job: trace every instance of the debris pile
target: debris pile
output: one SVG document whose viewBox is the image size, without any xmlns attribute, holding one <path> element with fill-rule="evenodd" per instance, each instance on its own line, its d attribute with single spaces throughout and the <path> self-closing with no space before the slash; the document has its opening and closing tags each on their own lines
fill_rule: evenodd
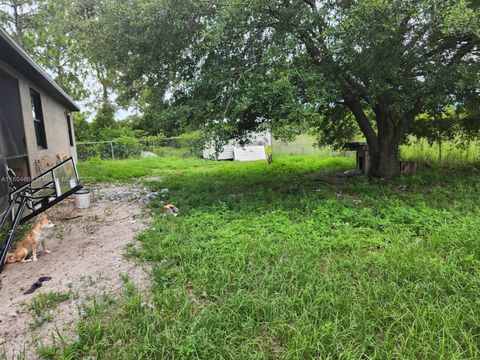
<svg viewBox="0 0 480 360">
<path fill-rule="evenodd" d="M 168 189 L 165 189 L 160 192 L 150 190 L 144 187 L 140 188 L 133 186 L 126 186 L 108 185 L 110 186 L 105 186 L 93 188 L 94 195 L 96 199 L 101 200 L 108 200 L 114 203 L 127 202 L 129 203 L 134 202 L 141 204 L 146 204 L 152 199 L 158 197 L 162 193 L 168 192 Z"/>
</svg>

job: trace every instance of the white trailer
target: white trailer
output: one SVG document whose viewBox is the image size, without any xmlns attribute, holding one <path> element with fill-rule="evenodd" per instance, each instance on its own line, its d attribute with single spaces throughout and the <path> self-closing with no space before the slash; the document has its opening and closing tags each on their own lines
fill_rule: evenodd
<svg viewBox="0 0 480 360">
<path fill-rule="evenodd" d="M 215 145 L 211 142 L 206 145 L 203 152 L 204 159 L 223 160 L 250 161 L 267 160 L 267 148 L 272 146 L 272 136 L 270 131 L 266 131 L 264 132 L 251 133 L 248 144 L 242 147 L 238 141 L 234 140 L 230 140 L 217 155 Z"/>
</svg>

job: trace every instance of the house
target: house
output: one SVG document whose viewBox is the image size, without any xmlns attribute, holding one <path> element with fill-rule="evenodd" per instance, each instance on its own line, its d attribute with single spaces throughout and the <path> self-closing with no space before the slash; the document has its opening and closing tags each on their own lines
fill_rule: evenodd
<svg viewBox="0 0 480 360">
<path fill-rule="evenodd" d="M 0 204 L 0 212 L 8 201 L 9 185 L 8 171 L 12 170 L 20 182 L 33 178 L 62 159 L 72 157 L 76 160 L 76 152 L 75 139 L 71 113 L 80 110 L 74 102 L 24 50 L 8 35 L 0 27 Z"/>
<path fill-rule="evenodd" d="M 224 160 L 250 161 L 261 160 L 267 160 L 267 148 L 271 147 L 272 143 L 272 136 L 270 131 L 266 131 L 264 132 L 259 132 L 250 134 L 247 145 L 242 146 L 237 140 L 230 140 L 218 153 L 214 143 L 211 142 L 205 145 L 203 152 L 203 158 L 207 159 Z"/>
</svg>

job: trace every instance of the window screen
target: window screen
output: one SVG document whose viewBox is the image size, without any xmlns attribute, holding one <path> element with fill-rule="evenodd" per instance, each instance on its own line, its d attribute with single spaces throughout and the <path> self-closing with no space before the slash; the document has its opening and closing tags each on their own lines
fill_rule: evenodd
<svg viewBox="0 0 480 360">
<path fill-rule="evenodd" d="M 0 155 L 7 158 L 12 157 L 24 156 L 27 154 L 25 138 L 25 133 L 23 125 L 22 110 L 19 89 L 18 80 L 0 69 Z"/>
<path fill-rule="evenodd" d="M 66 114 L 67 127 L 68 131 L 70 146 L 74 146 L 74 140 L 72 126 L 71 116 L 70 114 Z"/>
<path fill-rule="evenodd" d="M 34 120 L 35 133 L 38 147 L 43 149 L 47 149 L 46 135 L 45 130 L 43 113 L 40 94 L 34 90 L 30 89 L 32 112 L 33 122 Z"/>
</svg>

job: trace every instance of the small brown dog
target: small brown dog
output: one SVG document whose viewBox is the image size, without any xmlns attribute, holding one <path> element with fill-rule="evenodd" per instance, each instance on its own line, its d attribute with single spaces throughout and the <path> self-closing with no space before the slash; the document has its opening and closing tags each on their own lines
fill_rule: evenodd
<svg viewBox="0 0 480 360">
<path fill-rule="evenodd" d="M 175 217 L 179 215 L 180 213 L 179 209 L 174 205 L 170 204 L 163 206 L 163 214 L 166 215 L 170 215 Z"/>
<path fill-rule="evenodd" d="M 46 248 L 45 239 L 41 235 L 41 230 L 49 228 L 53 228 L 55 225 L 50 221 L 46 215 L 42 215 L 42 216 L 36 223 L 32 230 L 18 243 L 14 252 L 7 255 L 6 259 L 6 263 L 12 264 L 10 263 L 20 262 L 22 263 L 32 261 L 32 259 L 26 260 L 31 250 L 33 261 L 37 261 L 37 248 L 40 241 L 43 248 L 44 253 L 51 253 Z"/>
</svg>

